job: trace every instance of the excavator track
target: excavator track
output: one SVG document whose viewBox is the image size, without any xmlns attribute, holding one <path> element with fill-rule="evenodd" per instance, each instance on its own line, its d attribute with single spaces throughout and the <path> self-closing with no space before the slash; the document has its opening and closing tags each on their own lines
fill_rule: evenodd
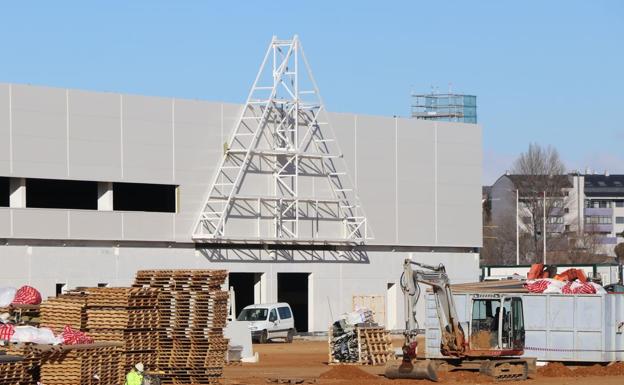
<svg viewBox="0 0 624 385">
<path fill-rule="evenodd" d="M 491 377 L 496 381 L 508 381 L 525 380 L 528 378 L 529 368 L 527 361 L 520 359 L 511 359 L 507 360 L 499 360 L 489 361 L 482 364 L 480 371 L 483 374 Z"/>
</svg>

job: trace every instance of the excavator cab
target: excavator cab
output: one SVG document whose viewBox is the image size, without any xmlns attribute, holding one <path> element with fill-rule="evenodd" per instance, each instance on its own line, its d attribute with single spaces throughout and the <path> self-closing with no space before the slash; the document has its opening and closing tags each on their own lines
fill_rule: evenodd
<svg viewBox="0 0 624 385">
<path fill-rule="evenodd" d="M 480 295 L 473 298 L 469 342 L 470 350 L 473 354 L 481 356 L 493 356 L 508 355 L 513 356 L 522 354 L 524 347 L 525 333 L 522 301 L 521 297 L 509 296 L 495 294 L 493 295 Z"/>
</svg>

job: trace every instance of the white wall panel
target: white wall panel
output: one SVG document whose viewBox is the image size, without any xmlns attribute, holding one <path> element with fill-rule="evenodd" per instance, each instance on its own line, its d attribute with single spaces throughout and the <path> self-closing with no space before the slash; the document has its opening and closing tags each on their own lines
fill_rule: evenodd
<svg viewBox="0 0 624 385">
<path fill-rule="evenodd" d="M 219 160 L 222 155 L 223 148 L 221 140 L 222 110 L 221 104 L 200 101 L 176 99 L 174 108 L 175 156 L 175 183 L 179 185 L 178 215 L 176 215 L 176 239 L 182 241 L 188 241 L 196 220 Z"/>
<path fill-rule="evenodd" d="M 398 119 L 398 136 L 397 140 L 398 146 L 397 160 L 398 192 L 398 243 L 414 245 L 435 245 L 435 205 L 431 203 L 435 202 L 435 170 L 433 166 L 435 160 L 434 145 L 434 126 L 420 120 L 406 119 Z"/>
<path fill-rule="evenodd" d="M 10 175 L 10 146 L 11 142 L 10 137 L 10 108 L 9 110 L 10 102 L 10 88 L 8 84 L 0 84 L 0 175 Z"/>
<path fill-rule="evenodd" d="M 175 214 L 171 213 L 141 212 L 123 212 L 123 240 L 130 240 L 169 241 L 174 241 Z"/>
<path fill-rule="evenodd" d="M 469 245 L 480 246 L 482 242 L 481 207 L 480 203 L 481 195 L 481 142 L 480 128 L 475 125 L 437 122 L 437 215 L 438 245 L 461 246 Z"/>
<path fill-rule="evenodd" d="M 83 180 L 116 181 L 121 180 L 122 176 L 121 163 L 122 158 L 121 149 L 121 98 L 120 94 L 90 92 L 74 90 L 69 91 L 69 175 L 72 179 Z"/>
<path fill-rule="evenodd" d="M 57 178 L 67 178 L 67 123 L 66 90 L 53 88 L 13 85 L 12 92 L 13 161 L 13 175 L 24 177 Z"/>
<path fill-rule="evenodd" d="M 369 225 L 374 237 L 374 243 L 387 244 L 394 244 L 396 240 L 396 195 L 395 156 L 396 152 L 395 119 L 383 117 L 365 116 L 358 116 L 356 124 L 357 148 L 357 189 L 362 201 Z"/>
<path fill-rule="evenodd" d="M 72 239 L 101 240 L 117 240 L 122 239 L 123 233 L 122 218 L 123 214 L 119 212 L 103 212 L 83 210 L 69 210 L 69 222 L 70 236 Z"/>
<path fill-rule="evenodd" d="M 123 180 L 128 181 L 148 183 L 173 183 L 173 138 L 172 115 L 172 103 L 171 99 L 158 98 L 129 95 L 123 95 L 123 109 L 122 113 L 123 125 Z"/>
<path fill-rule="evenodd" d="M 36 239 L 68 239 L 68 210 L 56 209 L 42 209 L 28 208 L 26 209 L 10 209 L 13 213 L 13 237 L 18 238 L 32 238 L 34 234 Z"/>
<path fill-rule="evenodd" d="M 0 207 L 0 237 L 11 237 L 11 216 L 10 209 L 8 208 Z"/>
</svg>

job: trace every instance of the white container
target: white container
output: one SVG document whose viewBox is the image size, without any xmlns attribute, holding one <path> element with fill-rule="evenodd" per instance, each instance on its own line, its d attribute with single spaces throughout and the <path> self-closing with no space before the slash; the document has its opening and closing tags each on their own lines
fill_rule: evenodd
<svg viewBox="0 0 624 385">
<path fill-rule="evenodd" d="M 536 294 L 521 293 L 512 295 L 522 296 L 523 302 L 526 335 L 524 356 L 546 361 L 606 362 L 624 361 L 624 294 L 589 295 Z M 426 296 L 426 355 L 431 358 L 440 358 L 440 333 L 434 297 L 430 292 Z M 468 330 L 468 323 L 471 311 L 470 304 L 474 294 L 459 293 L 454 294 L 459 320 L 464 330 Z"/>
</svg>

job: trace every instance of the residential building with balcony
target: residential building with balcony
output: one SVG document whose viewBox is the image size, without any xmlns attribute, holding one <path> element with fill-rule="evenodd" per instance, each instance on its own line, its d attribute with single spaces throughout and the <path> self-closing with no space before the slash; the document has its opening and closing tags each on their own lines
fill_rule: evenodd
<svg viewBox="0 0 624 385">
<path fill-rule="evenodd" d="M 571 173 L 573 174 L 556 176 L 557 180 L 554 184 L 560 187 L 560 192 L 546 195 L 546 229 L 547 239 L 552 240 L 567 234 L 570 242 L 575 239 L 592 237 L 591 241 L 595 244 L 595 254 L 614 256 L 614 248 L 617 243 L 624 242 L 624 175 L 594 174 Z M 504 174 L 494 184 L 483 191 L 488 193 L 482 197 L 490 211 L 488 216 L 490 220 L 486 227 L 491 232 L 504 227 L 514 227 L 506 230 L 515 232 L 516 222 L 519 232 L 531 234 L 534 230 L 533 222 L 542 223 L 543 218 L 532 218 L 530 209 L 530 199 L 537 199 L 535 192 L 525 191 L 532 184 L 526 180 L 532 176 Z M 541 226 L 537 226 L 537 235 L 541 238 Z M 489 234 L 490 238 L 495 240 L 502 237 Z M 488 238 L 488 230 L 483 233 Z"/>
</svg>

